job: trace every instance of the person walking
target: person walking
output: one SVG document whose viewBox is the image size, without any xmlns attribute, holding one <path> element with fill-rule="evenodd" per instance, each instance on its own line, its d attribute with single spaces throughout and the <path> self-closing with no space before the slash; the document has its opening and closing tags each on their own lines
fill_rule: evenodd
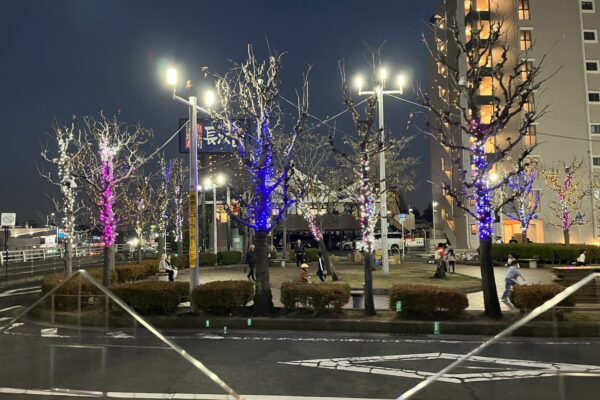
<svg viewBox="0 0 600 400">
<path fill-rule="evenodd" d="M 295 252 L 297 268 L 301 268 L 301 265 L 304 261 L 305 251 L 305 247 L 301 240 L 299 239 L 298 239 L 294 247 L 294 252 Z"/>
<path fill-rule="evenodd" d="M 308 268 L 309 268 L 308 264 L 304 263 L 302 263 L 300 267 L 301 270 L 299 276 L 298 281 L 302 283 L 310 283 L 310 277 L 308 273 Z"/>
<path fill-rule="evenodd" d="M 520 266 L 517 260 L 513 260 L 510 265 L 505 277 L 505 290 L 502 296 L 501 301 L 509 304 L 509 296 L 514 286 L 518 284 L 518 280 L 519 276 L 524 282 L 525 279 L 519 270 Z"/>
<path fill-rule="evenodd" d="M 446 261 L 444 255 L 444 246 L 442 243 L 438 243 L 434 254 L 434 258 L 437 266 L 436 271 L 434 278 L 441 279 L 445 279 Z"/>
<path fill-rule="evenodd" d="M 316 273 L 321 282 L 324 282 L 326 277 L 327 273 L 324 263 L 322 252 L 319 251 L 318 256 L 318 266 L 317 273 Z"/>
<path fill-rule="evenodd" d="M 449 249 L 447 256 L 448 272 L 453 273 L 455 273 L 455 269 L 456 259 L 453 249 Z"/>
<path fill-rule="evenodd" d="M 256 264 L 255 245 L 251 244 L 248 249 L 248 250 L 246 254 L 246 262 L 248 265 L 249 271 L 247 275 L 247 278 L 252 281 L 255 281 L 255 270 Z"/>
</svg>

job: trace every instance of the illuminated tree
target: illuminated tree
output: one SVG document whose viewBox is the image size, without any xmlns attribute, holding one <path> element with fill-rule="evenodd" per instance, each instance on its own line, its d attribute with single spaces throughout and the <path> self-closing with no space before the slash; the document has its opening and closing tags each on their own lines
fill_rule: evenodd
<svg viewBox="0 0 600 400">
<path fill-rule="evenodd" d="M 151 219 L 151 206 L 152 202 L 151 195 L 149 177 L 142 177 L 140 176 L 128 185 L 133 187 L 123 197 L 125 209 L 125 215 L 124 219 L 132 225 L 136 234 L 136 244 L 137 262 L 142 263 L 142 247 L 145 241 L 143 233 Z"/>
<path fill-rule="evenodd" d="M 544 56 L 537 65 L 525 57 L 514 58 L 506 36 L 507 27 L 501 19 L 484 24 L 476 20 L 468 24 L 466 33 L 459 26 L 458 21 L 448 13 L 448 17 L 439 16 L 433 21 L 432 36 L 424 40 L 439 73 L 430 91 L 418 90 L 419 103 L 428 110 L 428 122 L 423 132 L 431 135 L 442 147 L 454 164 L 452 181 L 437 182 L 445 195 L 453 199 L 453 204 L 460 208 L 477 222 L 479 235 L 479 256 L 484 298 L 485 312 L 488 316 L 499 317 L 501 313 L 497 294 L 491 255 L 491 248 L 494 222 L 499 219 L 499 211 L 513 200 L 513 196 L 506 196 L 501 202 L 494 202 L 495 192 L 506 187 L 512 178 L 522 172 L 528 164 L 528 157 L 534 147 L 522 145 L 523 138 L 530 133 L 532 124 L 544 114 L 545 109 L 536 110 L 533 104 L 533 93 L 539 90 L 546 79 L 539 79 Z M 490 175 L 510 156 L 516 161 L 516 168 L 496 181 L 490 179 Z"/>
<path fill-rule="evenodd" d="M 110 286 L 110 273 L 115 267 L 115 253 L 116 227 L 119 220 L 118 212 L 122 210 L 114 209 L 117 202 L 117 193 L 123 193 L 122 186 L 135 177 L 139 169 L 147 160 L 141 148 L 153 137 L 151 131 L 138 124 L 132 125 L 119 121 L 116 117 L 108 118 L 101 113 L 99 118 L 87 117 L 83 119 L 81 130 L 82 134 L 78 146 L 82 152 L 82 156 L 75 169 L 74 175 L 78 177 L 86 186 L 88 200 L 96 206 L 102 231 L 102 236 L 104 251 L 104 263 L 103 285 Z"/>
<path fill-rule="evenodd" d="M 56 210 L 62 215 L 62 220 L 65 234 L 64 243 L 65 254 L 64 258 L 65 262 L 65 275 L 69 277 L 72 273 L 72 260 L 76 218 L 82 208 L 78 198 L 76 178 L 74 172 L 76 164 L 81 162 L 81 152 L 78 146 L 78 136 L 74 124 L 55 127 L 53 129 L 52 138 L 56 145 L 55 149 L 51 150 L 47 147 L 43 149 L 41 153 L 42 159 L 56 168 L 56 172 L 40 171 L 40 174 L 50 182 L 60 188 L 60 195 L 61 201 L 55 201 Z"/>
<path fill-rule="evenodd" d="M 274 137 L 282 134 L 282 119 L 279 102 L 281 62 L 281 54 L 271 54 L 267 61 L 259 62 L 256 58 L 251 46 L 248 46 L 248 60 L 235 66 L 228 74 L 218 77 L 216 85 L 220 105 L 213 112 L 212 117 L 218 131 L 235 148 L 234 153 L 252 179 L 249 198 L 238 200 L 244 212 L 239 215 L 229 212 L 230 216 L 254 231 L 254 240 L 257 261 L 256 270 L 256 287 L 254 299 L 254 308 L 257 313 L 270 313 L 273 308 L 269 277 L 269 267 L 267 237 L 270 231 L 284 218 L 286 211 L 293 203 L 287 192 L 293 165 L 291 160 L 297 137 L 304 129 L 308 103 L 307 96 L 307 80 L 304 81 L 302 100 L 298 107 L 298 116 L 293 125 L 291 136 L 284 149 L 274 147 Z M 276 158 L 283 160 L 280 168 L 276 168 Z"/>
<path fill-rule="evenodd" d="M 171 161 L 167 162 L 163 157 L 159 157 L 159 172 L 157 175 L 157 181 L 156 185 L 152 187 L 153 194 L 152 197 L 152 222 L 156 225 L 158 234 L 158 257 L 160 258 L 165 252 L 167 227 L 169 218 L 169 196 L 173 165 Z"/>
<path fill-rule="evenodd" d="M 543 170 L 544 180 L 545 185 L 556 194 L 557 198 L 551 202 L 550 206 L 555 217 L 559 222 L 554 224 L 562 229 L 564 237 L 565 244 L 570 244 L 570 229 L 576 222 L 574 216 L 582 206 L 582 201 L 587 197 L 591 195 L 594 188 L 586 187 L 581 183 L 586 180 L 581 176 L 583 161 L 574 160 L 569 164 L 559 163 L 552 167 Z"/>
<path fill-rule="evenodd" d="M 184 190 L 186 187 L 186 179 L 188 172 L 181 159 L 176 159 L 171 161 L 172 165 L 171 171 L 170 188 L 170 194 L 169 196 L 172 202 L 172 206 L 170 215 L 175 241 L 177 244 L 177 254 L 179 255 L 183 254 L 183 223 L 185 219 L 185 215 L 186 209 L 185 204 L 186 194 Z"/>
<path fill-rule="evenodd" d="M 508 182 L 508 187 L 513 200 L 505 206 L 505 215 L 512 220 L 519 222 L 522 234 L 522 242 L 527 244 L 527 232 L 532 220 L 536 217 L 540 202 L 540 195 L 539 191 L 534 190 L 533 186 L 537 178 L 537 171 L 532 166 L 511 177 Z"/>
</svg>

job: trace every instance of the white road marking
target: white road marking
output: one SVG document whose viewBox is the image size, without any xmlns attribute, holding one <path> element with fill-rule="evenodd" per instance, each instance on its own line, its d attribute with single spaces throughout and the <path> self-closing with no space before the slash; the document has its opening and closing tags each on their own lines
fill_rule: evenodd
<svg viewBox="0 0 600 400">
<path fill-rule="evenodd" d="M 600 366 L 575 364 L 541 362 L 529 360 L 509 359 L 474 356 L 466 361 L 508 366 L 504 371 L 493 372 L 499 368 L 490 368 L 487 372 L 471 373 L 455 373 L 442 375 L 438 380 L 443 382 L 456 383 L 491 381 L 513 379 L 533 378 L 553 376 L 563 373 L 589 373 L 600 374 Z M 393 376 L 404 378 L 425 379 L 435 374 L 434 372 L 416 370 L 412 369 L 392 368 L 370 365 L 372 363 L 380 363 L 388 361 L 412 361 L 414 366 L 414 361 L 433 360 L 455 360 L 461 357 L 461 354 L 439 353 L 421 353 L 419 354 L 391 355 L 383 356 L 357 357 L 300 360 L 288 362 L 278 362 L 282 364 L 356 372 Z M 530 369 L 519 369 L 513 367 L 525 367 Z"/>
<path fill-rule="evenodd" d="M 121 331 L 113 331 L 111 332 L 107 332 L 105 336 L 105 337 L 109 338 L 118 339 L 130 339 L 134 338 L 134 336 L 127 334 Z"/>
<path fill-rule="evenodd" d="M 8 290 L 4 292 L 0 293 L 0 297 L 9 297 L 13 296 L 30 294 L 37 293 L 41 292 L 41 288 L 38 286 L 34 287 L 22 288 Z"/>
<path fill-rule="evenodd" d="M 5 309 L 0 309 L 0 313 L 8 311 L 21 307 L 20 305 L 15 305 L 15 306 L 4 308 Z"/>
<path fill-rule="evenodd" d="M 155 393 L 121 392 L 109 392 L 87 391 L 63 389 L 53 389 L 39 390 L 12 388 L 0 388 L 0 393 L 29 395 L 46 396 L 94 397 L 112 398 L 121 399 L 154 399 L 199 400 L 232 400 L 233 396 L 222 394 L 206 394 L 184 393 Z M 384 400 L 386 399 L 366 398 L 325 397 L 301 396 L 260 395 L 259 395 L 241 395 L 244 400 Z"/>
</svg>

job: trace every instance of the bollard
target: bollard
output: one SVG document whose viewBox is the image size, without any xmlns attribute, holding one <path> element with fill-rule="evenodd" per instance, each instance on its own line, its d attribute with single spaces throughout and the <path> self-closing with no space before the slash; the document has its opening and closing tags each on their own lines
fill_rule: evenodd
<svg viewBox="0 0 600 400">
<path fill-rule="evenodd" d="M 251 318 L 248 318 L 247 321 L 247 326 L 250 326 L 248 327 L 252 326 L 252 322 Z"/>
<path fill-rule="evenodd" d="M 397 301 L 395 305 L 396 309 L 396 312 L 401 312 L 402 310 L 402 303 L 401 301 Z"/>
<path fill-rule="evenodd" d="M 435 323 L 434 321 L 434 329 L 433 333 L 436 335 L 439 335 L 440 333 L 440 323 L 436 321 Z"/>
<path fill-rule="evenodd" d="M 223 334 L 226 335 L 227 333 L 227 326 L 224 326 L 223 330 Z"/>
<path fill-rule="evenodd" d="M 209 328 L 210 326 L 210 321 L 208 320 L 205 321 L 206 328 Z"/>
</svg>

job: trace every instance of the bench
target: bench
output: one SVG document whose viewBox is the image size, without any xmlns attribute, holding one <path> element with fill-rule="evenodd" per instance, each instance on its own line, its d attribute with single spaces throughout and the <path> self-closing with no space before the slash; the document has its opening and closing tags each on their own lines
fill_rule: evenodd
<svg viewBox="0 0 600 400">
<path fill-rule="evenodd" d="M 352 301 L 353 309 L 363 309 L 364 307 L 364 290 L 351 290 Z"/>
<path fill-rule="evenodd" d="M 269 264 L 272 266 L 276 266 L 278 265 L 282 267 L 285 267 L 286 259 L 282 259 L 277 258 L 273 259 L 269 259 Z"/>
<path fill-rule="evenodd" d="M 536 269 L 537 267 L 537 265 L 538 259 L 519 259 L 519 261 L 526 262 L 528 262 L 528 268 L 532 269 Z"/>
<path fill-rule="evenodd" d="M 157 272 L 156 277 L 158 282 L 159 281 L 168 281 L 168 273 L 166 272 Z"/>
</svg>

